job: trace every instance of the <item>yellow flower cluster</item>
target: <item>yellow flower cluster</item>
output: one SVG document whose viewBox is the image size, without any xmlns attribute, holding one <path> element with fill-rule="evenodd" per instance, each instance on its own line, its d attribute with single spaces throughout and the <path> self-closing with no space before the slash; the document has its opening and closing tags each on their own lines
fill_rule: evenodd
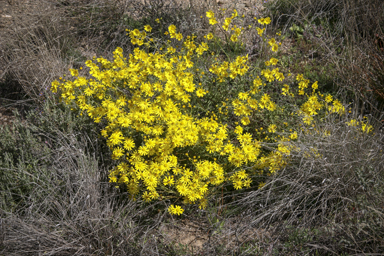
<svg viewBox="0 0 384 256">
<path fill-rule="evenodd" d="M 273 82 L 274 80 L 283 81 L 285 78 L 283 73 L 279 72 L 279 68 L 276 68 L 272 70 L 267 69 L 263 69 L 261 72 L 261 75 L 263 75 L 269 83 Z"/>
<path fill-rule="evenodd" d="M 355 119 L 352 119 L 348 122 L 346 122 L 347 125 L 352 127 L 356 127 L 360 126 L 360 130 L 364 133 L 371 133 L 373 130 L 373 126 L 368 124 L 367 122 L 360 122 Z"/>
<path fill-rule="evenodd" d="M 170 25 L 168 28 L 169 34 L 171 38 L 175 38 L 180 41 L 184 38 L 183 37 L 181 33 L 176 33 L 176 26 L 174 25 Z"/>
<path fill-rule="evenodd" d="M 131 43 L 134 45 L 138 45 L 140 46 L 144 44 L 144 40 L 146 37 L 147 36 L 145 31 L 140 32 L 138 29 L 134 29 L 136 30 L 129 31 L 129 34 L 131 38 Z M 151 26 L 147 26 L 145 30 L 151 30 L 150 27 Z"/>
<path fill-rule="evenodd" d="M 258 23 L 262 24 L 263 25 L 267 25 L 271 23 L 271 21 L 270 17 L 265 17 L 267 18 L 262 18 L 258 19 Z"/>
<path fill-rule="evenodd" d="M 223 25 L 222 24 L 222 28 L 226 31 L 228 31 L 230 25 L 233 19 L 237 17 L 238 15 L 237 11 L 235 8 L 234 12 L 233 12 L 231 17 L 226 18 Z"/>
<path fill-rule="evenodd" d="M 181 215 L 184 211 L 179 205 L 173 206 L 175 205 L 171 205 L 168 209 L 169 212 L 174 215 Z"/>
<path fill-rule="evenodd" d="M 233 12 L 230 17 L 225 18 L 224 21 L 221 26 L 224 31 L 229 31 L 227 30 L 233 31 L 233 33 L 231 32 L 228 37 L 232 42 L 238 42 L 239 37 L 241 36 L 242 32 L 242 31 L 246 29 L 242 27 L 238 27 L 235 25 L 230 29 L 231 24 L 236 17 L 238 17 L 238 13 L 236 9 L 234 9 Z M 215 15 L 213 11 L 209 10 L 210 11 L 206 12 L 206 16 L 209 20 L 209 23 L 213 26 L 215 26 L 218 22 L 215 17 L 214 15 Z M 271 38 L 268 42 L 271 47 L 271 49 L 274 53 L 278 50 L 279 46 L 275 39 Z M 264 26 L 270 24 L 272 20 L 268 17 L 265 18 L 262 18 L 258 19 L 258 23 Z M 262 28 L 256 27 L 259 36 L 262 36 L 266 28 Z M 206 38 L 210 39 L 209 40 L 213 37 L 210 36 Z M 252 25 L 249 25 L 248 28 L 252 28 Z M 244 19 L 244 15 L 240 17 Z"/>
<path fill-rule="evenodd" d="M 217 62 L 211 65 L 209 69 L 210 72 L 216 75 L 219 81 L 223 83 L 224 79 L 229 77 L 234 80 L 237 76 L 242 76 L 248 71 L 249 67 L 249 66 L 245 64 L 247 63 L 248 59 L 248 55 L 247 55 L 243 57 L 238 56 L 235 61 L 231 62 L 229 62 L 225 61 L 221 64 Z"/>
<path fill-rule="evenodd" d="M 176 49 L 169 45 L 163 51 L 150 53 L 137 47 L 129 56 L 124 57 L 122 48 L 118 47 L 113 53 L 113 62 L 103 58 L 96 58 L 84 62 L 93 78 L 87 79 L 79 75 L 78 70 L 70 70 L 74 80 L 53 81 L 51 89 L 53 93 L 60 90 L 61 100 L 73 108 L 77 108 L 81 113 L 85 113 L 97 123 L 103 122 L 104 128 L 101 133 L 111 151 L 116 164 L 109 174 L 110 183 L 125 184 L 132 197 L 139 195 L 147 202 L 163 198 L 182 198 L 184 203 L 196 203 L 205 208 L 210 188 L 215 187 L 226 181 L 231 181 L 237 190 L 251 185 L 250 169 L 261 170 L 268 169 L 272 174 L 286 165 L 294 147 L 288 141 L 297 139 L 297 131 L 290 133 L 288 138 L 282 137 L 274 149 L 263 153 L 262 144 L 252 133 L 243 131 L 255 120 L 255 115 L 266 110 L 272 112 L 279 109 L 269 93 L 263 90 L 267 83 L 283 82 L 285 78 L 278 68 L 262 70 L 261 75 L 252 80 L 247 91 L 240 92 L 230 105 L 234 118 L 238 118 L 241 124 L 230 130 L 229 125 L 217 121 L 216 113 L 210 117 L 192 116 L 192 100 L 203 97 L 210 92 L 204 88 L 202 84 L 197 85 L 194 66 L 194 58 L 200 58 L 209 48 L 207 42 L 196 43 L 193 36 L 184 38 L 174 25 L 167 27 L 170 39 L 183 40 L 183 47 Z M 248 56 L 239 56 L 233 61 L 215 62 L 209 69 L 209 75 L 219 82 L 232 81 L 246 75 L 249 70 Z M 311 120 L 324 106 L 332 101 L 328 96 L 321 103 L 315 91 L 300 108 L 300 114 Z M 136 30 L 128 31 L 132 44 L 140 46 L 155 42 L 146 34 L 153 29 L 147 24 L 142 31 Z M 303 95 L 310 82 L 299 75 L 299 95 Z M 330 113 L 343 111 L 343 107 L 339 101 L 333 100 L 333 105 L 329 107 Z M 167 210 L 172 214 L 180 215 L 184 210 L 179 206 L 171 205 Z M 267 127 L 271 137 L 281 130 L 276 124 L 271 123 Z M 211 24 L 218 23 L 210 10 L 207 14 Z M 294 96 L 289 90 L 289 85 L 284 85 L 283 94 Z M 278 60 L 272 57 L 267 65 L 277 66 Z M 259 19 L 260 24 L 270 24 L 270 18 Z M 229 25 L 231 20 L 238 15 L 236 10 L 225 24 Z M 272 48 L 278 44 L 272 39 L 268 41 Z M 209 41 L 215 36 L 209 33 L 206 37 Z M 236 37 L 242 31 L 234 29 Z M 311 87 L 316 90 L 317 84 Z"/>
<path fill-rule="evenodd" d="M 214 25 L 218 23 L 215 17 L 214 16 L 214 12 L 212 12 L 211 10 L 207 12 L 206 15 L 209 19 L 209 23 L 212 25 Z"/>
</svg>

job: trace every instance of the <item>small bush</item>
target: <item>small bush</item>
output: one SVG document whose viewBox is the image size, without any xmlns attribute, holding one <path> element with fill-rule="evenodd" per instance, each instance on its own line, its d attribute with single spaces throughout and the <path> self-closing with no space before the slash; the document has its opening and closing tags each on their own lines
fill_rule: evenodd
<svg viewBox="0 0 384 256">
<path fill-rule="evenodd" d="M 312 84 L 300 74 L 296 78 L 298 89 L 283 84 L 285 77 L 278 69 L 278 59 L 273 58 L 263 63 L 260 77 L 253 71 L 257 69 L 247 65 L 248 56 L 227 57 L 223 62 L 209 50 L 208 42 L 215 39 L 215 30 L 223 29 L 227 44 L 239 42 L 244 29 L 232 24 L 232 20 L 240 19 L 236 10 L 226 19 L 219 28 L 213 11 L 206 12 L 209 22 L 213 27 L 213 32 L 206 35 L 206 41 L 196 45 L 194 36 L 185 37 L 171 24 L 165 34 L 176 43 L 176 48 L 148 36 L 153 28 L 149 25 L 144 26 L 144 30 L 128 30 L 133 45 L 139 45 L 128 57 L 124 57 L 122 48 L 118 47 L 114 52 L 114 62 L 101 58 L 90 60 L 85 63 L 93 78 L 87 79 L 80 74 L 84 71 L 71 69 L 74 80 L 53 81 L 52 92 L 60 91 L 61 99 L 68 105 L 91 117 L 95 122 L 103 125 L 102 135 L 112 152 L 112 156 L 117 166 L 110 171 L 110 181 L 126 186 L 133 198 L 140 194 L 147 203 L 155 199 L 182 200 L 186 203 L 199 203 L 203 209 L 206 205 L 210 189 L 230 180 L 236 189 L 249 187 L 252 182 L 250 176 L 258 172 L 272 174 L 286 165 L 294 148 L 290 142 L 296 139 L 301 125 L 312 126 L 317 116 L 322 117 L 335 113 L 344 114 L 344 106 L 330 95 L 319 94 L 317 81 Z M 272 53 L 277 52 L 279 47 L 275 38 L 264 37 L 265 44 L 264 49 L 270 48 Z M 266 25 L 271 22 L 270 18 L 260 18 L 257 22 L 263 26 L 255 28 L 262 37 Z M 200 69 L 193 66 L 201 59 L 208 59 L 213 55 L 211 64 Z M 169 211 L 174 214 L 180 214 L 184 211 L 180 206 L 171 204 Z M 159 52 L 149 53 L 144 50 L 155 47 Z"/>
</svg>

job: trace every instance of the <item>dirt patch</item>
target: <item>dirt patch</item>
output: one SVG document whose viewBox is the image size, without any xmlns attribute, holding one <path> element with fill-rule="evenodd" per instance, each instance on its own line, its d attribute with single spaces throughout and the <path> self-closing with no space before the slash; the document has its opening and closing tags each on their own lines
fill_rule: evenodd
<svg viewBox="0 0 384 256">
<path fill-rule="evenodd" d="M 201 250 L 206 242 L 208 242 L 209 237 L 208 232 L 203 230 L 201 225 L 187 220 L 181 223 L 176 225 L 172 224 L 163 224 L 160 228 L 160 233 L 163 234 L 165 240 L 175 242 L 183 246 L 187 246 L 189 249 L 196 250 Z"/>
<path fill-rule="evenodd" d="M 214 228 L 207 223 L 195 220 L 196 221 L 186 220 L 170 223 L 163 223 L 160 228 L 159 231 L 165 241 L 178 244 L 181 247 L 189 251 L 198 252 L 203 252 L 213 246 L 218 245 L 224 245 L 225 249 L 230 250 L 243 244 L 259 242 L 265 242 L 272 238 L 271 234 L 267 231 L 263 229 L 251 227 L 245 224 L 246 222 L 240 222 L 235 218 L 229 218 L 224 221 L 222 226 Z"/>
</svg>

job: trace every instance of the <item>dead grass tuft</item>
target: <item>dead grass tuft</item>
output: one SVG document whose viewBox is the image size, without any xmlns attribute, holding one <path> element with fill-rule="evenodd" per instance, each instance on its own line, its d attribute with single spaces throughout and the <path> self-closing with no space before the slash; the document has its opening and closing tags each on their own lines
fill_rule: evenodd
<svg viewBox="0 0 384 256">
<path fill-rule="evenodd" d="M 348 252 L 352 253 L 377 252 L 383 250 L 382 240 L 384 233 L 383 227 L 384 215 L 384 201 L 381 196 L 384 178 L 383 134 L 377 133 L 372 137 L 352 129 L 345 124 L 343 120 L 332 120 L 317 133 L 315 130 L 301 134 L 296 144 L 303 150 L 303 154 L 294 156 L 292 164 L 280 172 L 267 183 L 262 189 L 253 191 L 240 200 L 236 202 L 238 208 L 247 213 L 249 218 L 248 227 L 264 228 L 270 232 L 274 241 L 272 246 L 281 252 L 287 253 L 288 248 L 283 244 L 289 242 L 292 247 L 291 253 L 302 253 L 311 254 L 317 252 L 336 254 Z M 311 152 L 311 149 L 317 149 L 313 156 L 308 156 L 304 152 Z M 330 131 L 332 135 L 324 136 L 326 131 Z"/>
</svg>

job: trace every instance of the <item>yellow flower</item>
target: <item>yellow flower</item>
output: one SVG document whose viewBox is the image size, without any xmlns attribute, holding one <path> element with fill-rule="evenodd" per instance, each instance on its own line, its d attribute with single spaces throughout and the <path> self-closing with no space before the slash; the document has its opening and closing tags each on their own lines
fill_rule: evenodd
<svg viewBox="0 0 384 256">
<path fill-rule="evenodd" d="M 367 123 L 362 123 L 361 130 L 366 133 L 368 134 L 369 133 L 373 130 L 373 126 L 371 125 L 365 124 Z"/>
<path fill-rule="evenodd" d="M 328 103 L 332 102 L 333 100 L 333 99 L 332 95 L 328 95 L 325 97 L 325 101 Z"/>
<path fill-rule="evenodd" d="M 330 111 L 334 113 L 339 113 L 340 115 L 344 113 L 345 112 L 345 108 L 339 100 L 335 99 L 333 102 L 333 106 L 329 108 Z"/>
<path fill-rule="evenodd" d="M 247 117 L 243 117 L 241 120 L 242 124 L 244 125 L 248 125 L 250 123 L 250 119 Z"/>
<path fill-rule="evenodd" d="M 274 44 L 271 49 L 274 53 L 275 52 L 278 50 L 278 45 L 276 44 Z"/>
<path fill-rule="evenodd" d="M 266 17 L 264 20 L 264 24 L 267 25 L 271 23 L 271 21 L 270 17 Z"/>
<path fill-rule="evenodd" d="M 267 25 L 271 23 L 271 19 L 268 17 L 264 18 L 260 18 L 258 21 L 258 23 L 262 24 L 263 26 L 263 24 Z"/>
<path fill-rule="evenodd" d="M 289 89 L 290 89 L 289 85 L 285 84 L 284 83 L 282 90 L 282 95 L 289 95 Z"/>
<path fill-rule="evenodd" d="M 347 125 L 350 126 L 358 126 L 359 124 L 359 122 L 357 120 L 353 119 L 351 120 L 349 121 L 351 122 L 347 122 Z"/>
<path fill-rule="evenodd" d="M 180 215 L 184 212 L 184 208 L 183 210 L 180 206 L 176 205 L 177 206 L 171 205 L 168 209 L 169 213 L 175 215 Z"/>
<path fill-rule="evenodd" d="M 290 134 L 290 139 L 294 140 L 297 139 L 298 136 L 296 131 Z"/>
<path fill-rule="evenodd" d="M 214 12 L 210 10 L 207 12 L 206 13 L 206 17 L 209 18 L 214 18 Z"/>
<path fill-rule="evenodd" d="M 233 131 L 237 134 L 242 134 L 243 132 L 243 128 L 240 126 L 236 126 L 235 131 Z"/>
<path fill-rule="evenodd" d="M 248 178 L 243 181 L 244 187 L 249 188 L 252 182 L 253 181 L 249 178 Z"/>
<path fill-rule="evenodd" d="M 196 90 L 196 93 L 197 97 L 202 97 L 208 92 L 204 90 L 205 89 L 200 88 Z"/>
<path fill-rule="evenodd" d="M 304 115 L 303 118 L 302 118 L 305 124 L 310 125 L 312 122 L 313 121 L 313 117 L 308 115 Z"/>
<path fill-rule="evenodd" d="M 249 96 L 248 94 L 244 92 L 240 92 L 238 95 L 239 99 L 243 100 L 247 100 Z"/>
<path fill-rule="evenodd" d="M 117 159 L 118 159 L 125 154 L 124 153 L 124 152 L 122 148 L 118 147 L 114 149 L 112 154 L 112 158 L 116 160 Z"/>
<path fill-rule="evenodd" d="M 138 29 L 134 29 L 134 30 L 130 32 L 131 37 L 132 36 L 135 36 L 136 37 L 140 35 L 140 31 Z"/>
<path fill-rule="evenodd" d="M 174 25 L 170 25 L 168 28 L 169 33 L 172 34 L 176 33 L 176 26 Z"/>
<path fill-rule="evenodd" d="M 138 153 L 142 156 L 148 155 L 149 151 L 149 148 L 145 147 L 146 146 L 142 146 L 138 149 Z"/>
<path fill-rule="evenodd" d="M 232 18 L 229 17 L 225 19 L 224 24 L 227 28 L 226 31 L 228 28 L 228 27 L 232 21 Z"/>
<path fill-rule="evenodd" d="M 316 82 L 312 84 L 312 87 L 314 90 L 318 89 L 318 81 L 316 81 Z"/>
<path fill-rule="evenodd" d="M 211 18 L 210 20 L 209 18 L 209 23 L 212 25 L 214 25 L 218 23 L 215 18 Z"/>
<path fill-rule="evenodd" d="M 283 81 L 285 79 L 284 74 L 280 72 L 276 72 L 275 75 L 276 80 L 281 81 Z"/>
<path fill-rule="evenodd" d="M 116 176 L 109 176 L 109 179 L 111 183 L 116 183 L 117 181 L 117 180 Z"/>
<path fill-rule="evenodd" d="M 143 200 L 146 202 L 150 202 L 151 200 L 150 194 L 146 191 L 145 191 L 142 196 Z"/>
<path fill-rule="evenodd" d="M 249 176 L 247 175 L 245 170 L 243 170 L 236 173 L 236 174 L 238 178 L 242 179 L 242 180 L 247 178 Z"/>
<path fill-rule="evenodd" d="M 183 35 L 181 33 L 177 33 L 176 35 L 176 39 L 179 41 L 181 41 L 183 39 Z"/>
<path fill-rule="evenodd" d="M 129 127 L 131 123 L 131 120 L 126 116 L 122 116 L 118 118 L 118 121 L 121 126 L 125 128 Z"/>
<path fill-rule="evenodd" d="M 85 95 L 88 96 L 92 96 L 90 95 L 94 94 L 94 92 L 91 88 L 87 87 L 84 91 Z"/>
<path fill-rule="evenodd" d="M 135 146 L 135 144 L 133 140 L 129 138 L 130 139 L 126 139 L 124 142 L 124 149 L 128 150 L 132 150 Z"/>
<path fill-rule="evenodd" d="M 262 36 L 263 33 L 265 29 L 264 27 L 263 29 L 257 28 L 258 35 L 261 36 Z"/>
<path fill-rule="evenodd" d="M 274 124 L 270 124 L 272 125 L 269 125 L 268 130 L 270 133 L 275 133 L 277 128 L 278 127 Z"/>
<path fill-rule="evenodd" d="M 234 9 L 232 16 L 232 18 L 234 18 L 238 16 L 238 13 L 236 9 Z"/>
<path fill-rule="evenodd" d="M 268 42 L 269 45 L 272 46 L 275 44 L 276 44 L 276 42 L 275 38 L 271 38 Z"/>
<path fill-rule="evenodd" d="M 238 180 L 234 182 L 234 188 L 237 190 L 242 188 L 243 182 L 240 180 Z"/>
<path fill-rule="evenodd" d="M 107 137 L 108 136 L 108 132 L 104 129 L 101 131 L 101 135 L 104 137 Z"/>
<path fill-rule="evenodd" d="M 176 49 L 171 46 L 167 48 L 167 53 L 172 54 L 176 52 Z"/>
<path fill-rule="evenodd" d="M 109 141 L 112 145 L 116 145 L 121 143 L 124 138 L 122 133 L 121 131 L 117 131 L 115 132 L 109 137 Z"/>
<path fill-rule="evenodd" d="M 165 178 L 163 182 L 165 186 L 169 185 L 173 185 L 174 183 L 174 177 L 173 176 L 169 176 Z"/>
<path fill-rule="evenodd" d="M 78 70 L 74 69 L 70 69 L 71 75 L 77 77 L 79 75 Z"/>
<path fill-rule="evenodd" d="M 152 28 L 150 25 L 145 25 L 144 28 L 145 31 L 150 32 L 151 32 Z"/>
<path fill-rule="evenodd" d="M 304 80 L 303 74 L 299 74 L 296 76 L 296 80 L 299 81 Z"/>
<path fill-rule="evenodd" d="M 213 35 L 214 34 L 210 33 L 206 36 L 208 40 L 209 40 L 213 39 Z"/>
<path fill-rule="evenodd" d="M 272 64 L 270 65 L 277 65 L 278 61 L 279 60 L 275 58 L 271 58 L 269 62 Z"/>
</svg>

